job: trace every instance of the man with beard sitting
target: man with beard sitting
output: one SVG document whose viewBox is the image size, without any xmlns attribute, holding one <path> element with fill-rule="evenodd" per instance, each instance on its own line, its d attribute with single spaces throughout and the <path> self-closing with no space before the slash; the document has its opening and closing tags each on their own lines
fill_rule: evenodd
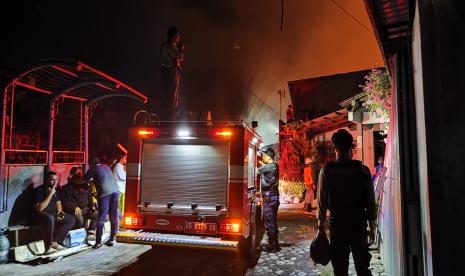
<svg viewBox="0 0 465 276">
<path fill-rule="evenodd" d="M 51 254 L 57 249 L 63 249 L 62 243 L 65 237 L 74 224 L 74 218 L 71 216 L 63 212 L 62 207 L 60 192 L 57 191 L 58 179 L 57 172 L 51 171 L 46 173 L 45 178 L 45 183 L 34 189 L 35 197 L 35 206 L 34 204 L 35 211 L 32 219 L 34 224 L 41 226 L 42 232 L 42 236 L 44 241 L 46 252 L 43 254 Z"/>
</svg>

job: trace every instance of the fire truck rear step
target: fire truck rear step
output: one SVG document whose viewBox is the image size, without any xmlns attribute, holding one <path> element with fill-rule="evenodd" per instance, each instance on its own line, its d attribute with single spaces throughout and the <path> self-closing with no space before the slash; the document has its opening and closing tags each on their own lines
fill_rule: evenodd
<svg viewBox="0 0 465 276">
<path fill-rule="evenodd" d="M 188 247 L 208 248 L 213 249 L 228 250 L 237 251 L 239 246 L 237 241 L 221 240 L 220 238 L 200 236 L 194 236 L 174 234 L 170 234 L 151 232 L 145 232 L 125 231 L 119 233 L 116 238 L 118 242 L 129 243 L 159 245 L 179 246 Z"/>
</svg>

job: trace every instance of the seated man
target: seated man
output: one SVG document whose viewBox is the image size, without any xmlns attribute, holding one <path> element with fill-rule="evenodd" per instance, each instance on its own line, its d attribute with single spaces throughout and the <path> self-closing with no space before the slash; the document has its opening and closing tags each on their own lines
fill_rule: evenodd
<svg viewBox="0 0 465 276">
<path fill-rule="evenodd" d="M 58 249 L 64 248 L 58 243 L 62 243 L 64 239 L 73 226 L 75 221 L 73 217 L 63 212 L 61 202 L 61 198 L 59 192 L 57 192 L 58 177 L 56 173 L 52 171 L 45 174 L 45 183 L 34 190 L 35 194 L 35 204 L 34 206 L 36 211 L 32 218 L 34 222 L 42 227 L 42 232 L 46 250 L 45 254 L 49 254 Z"/>
<path fill-rule="evenodd" d="M 97 219 L 97 213 L 92 201 L 92 200 L 88 185 L 82 180 L 82 170 L 78 167 L 73 167 L 70 171 L 70 175 L 68 178 L 68 183 L 62 188 L 61 194 L 64 211 L 68 214 L 73 215 L 75 219 L 75 224 L 74 228 L 84 228 L 86 225 L 86 220 L 90 218 L 90 222 L 88 230 L 89 234 L 95 235 Z"/>
</svg>

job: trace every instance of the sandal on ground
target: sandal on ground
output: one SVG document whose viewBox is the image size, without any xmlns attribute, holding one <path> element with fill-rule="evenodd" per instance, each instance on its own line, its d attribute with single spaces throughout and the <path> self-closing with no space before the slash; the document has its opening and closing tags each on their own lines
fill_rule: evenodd
<svg viewBox="0 0 465 276">
<path fill-rule="evenodd" d="M 41 255 L 49 255 L 55 253 L 56 249 L 55 249 L 51 247 Z"/>
<path fill-rule="evenodd" d="M 115 240 L 107 240 L 109 241 L 105 242 L 105 245 L 109 246 L 113 246 L 115 242 L 113 241 Z"/>
</svg>

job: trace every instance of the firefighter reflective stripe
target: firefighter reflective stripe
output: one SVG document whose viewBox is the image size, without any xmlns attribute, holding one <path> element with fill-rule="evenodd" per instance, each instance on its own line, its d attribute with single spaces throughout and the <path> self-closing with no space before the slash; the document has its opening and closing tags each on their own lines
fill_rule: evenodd
<svg viewBox="0 0 465 276">
<path fill-rule="evenodd" d="M 237 181 L 239 181 L 238 180 L 242 182 L 247 179 L 247 175 L 245 174 L 244 173 L 245 167 L 243 166 L 235 166 L 231 165 L 230 168 L 230 177 L 229 175 L 230 182 Z"/>
<path fill-rule="evenodd" d="M 140 177 L 140 172 L 141 164 L 139 163 L 127 163 L 127 171 L 126 173 L 128 178 L 131 177 Z"/>
</svg>

